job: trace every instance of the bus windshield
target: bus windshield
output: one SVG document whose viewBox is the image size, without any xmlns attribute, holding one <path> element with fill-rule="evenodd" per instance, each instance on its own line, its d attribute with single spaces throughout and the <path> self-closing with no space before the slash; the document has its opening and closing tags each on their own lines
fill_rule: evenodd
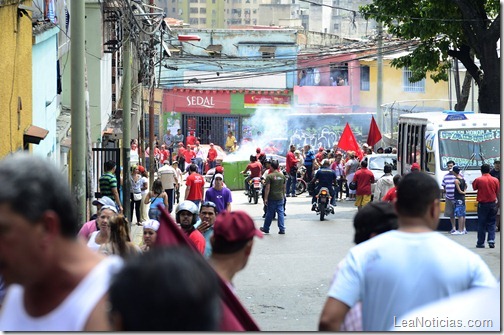
<svg viewBox="0 0 504 335">
<path fill-rule="evenodd" d="M 481 165 L 484 163 L 492 164 L 494 160 L 500 158 L 500 128 L 494 128 L 492 129 L 466 129 L 444 130 L 439 130 L 439 155 L 442 170 L 447 170 L 447 162 L 451 160 L 463 168 L 467 167 L 468 170 L 479 170 Z"/>
</svg>

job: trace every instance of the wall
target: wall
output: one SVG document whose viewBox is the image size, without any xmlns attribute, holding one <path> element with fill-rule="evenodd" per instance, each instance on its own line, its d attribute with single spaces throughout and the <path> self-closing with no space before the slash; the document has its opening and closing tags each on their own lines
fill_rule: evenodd
<svg viewBox="0 0 504 335">
<path fill-rule="evenodd" d="M 18 18 L 17 11 L 18 1 L 6 0 L 0 0 L 0 21 L 2 25 L 0 32 L 0 49 L 2 53 L 0 64 L 0 72 L 3 77 L 0 81 L 0 119 L 4 121 L 0 123 L 0 157 L 23 148 L 23 134 L 32 121 L 32 26 L 30 18 L 26 16 Z M 31 5 L 31 1 L 23 1 L 24 5 Z M 22 109 L 18 112 L 18 100 L 21 104 Z"/>
<path fill-rule="evenodd" d="M 55 27 L 49 30 L 34 36 L 32 63 L 33 89 L 33 124 L 49 131 L 48 135 L 37 145 L 32 145 L 32 149 L 33 153 L 42 157 L 50 157 L 52 161 L 59 165 L 59 147 L 57 144 L 56 119 L 59 114 L 59 109 L 57 91 L 57 41 L 59 29 Z"/>
</svg>

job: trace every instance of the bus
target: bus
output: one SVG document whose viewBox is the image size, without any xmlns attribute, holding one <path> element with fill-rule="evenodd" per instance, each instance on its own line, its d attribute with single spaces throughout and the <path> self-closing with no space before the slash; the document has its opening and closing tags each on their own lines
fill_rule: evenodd
<svg viewBox="0 0 504 335">
<path fill-rule="evenodd" d="M 500 114 L 477 114 L 473 112 L 466 112 L 445 111 L 405 114 L 399 115 L 398 126 L 398 172 L 402 175 L 409 172 L 413 163 L 418 163 L 421 169 L 434 177 L 439 184 L 440 192 L 443 192 L 442 183 L 443 177 L 448 173 L 447 162 L 452 161 L 459 166 L 468 186 L 466 192 L 466 211 L 468 216 L 477 213 L 476 191 L 472 189 L 472 181 L 481 175 L 480 168 L 483 163 L 488 163 L 492 167 L 493 162 L 500 159 Z M 441 211 L 444 212 L 444 196 L 441 205 Z"/>
</svg>

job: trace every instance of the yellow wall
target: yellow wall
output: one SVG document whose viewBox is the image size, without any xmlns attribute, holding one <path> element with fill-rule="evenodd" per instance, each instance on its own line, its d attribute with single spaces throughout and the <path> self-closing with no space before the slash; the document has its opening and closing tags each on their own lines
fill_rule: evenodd
<svg viewBox="0 0 504 335">
<path fill-rule="evenodd" d="M 23 148 L 23 134 L 32 121 L 32 30 L 31 19 L 26 16 L 18 18 L 17 13 L 17 1 L 10 1 L 0 0 L 0 21 L 2 25 L 0 32 L 0 49 L 2 53 L 0 65 L 0 157 Z M 31 6 L 31 1 L 22 1 L 26 5 Z M 18 107 L 19 103 L 22 108 L 18 115 Z"/>
<path fill-rule="evenodd" d="M 431 79 L 428 73 L 425 82 L 425 93 L 407 92 L 403 92 L 403 70 L 396 68 L 390 66 L 390 60 L 383 60 L 383 87 L 382 104 L 391 103 L 395 101 L 416 100 L 437 99 L 444 100 L 449 99 L 449 85 L 447 81 L 443 81 L 436 83 Z M 360 91 L 360 106 L 373 108 L 376 107 L 377 95 L 377 61 L 371 61 L 365 62 L 361 61 L 359 64 L 370 67 L 370 91 Z"/>
</svg>

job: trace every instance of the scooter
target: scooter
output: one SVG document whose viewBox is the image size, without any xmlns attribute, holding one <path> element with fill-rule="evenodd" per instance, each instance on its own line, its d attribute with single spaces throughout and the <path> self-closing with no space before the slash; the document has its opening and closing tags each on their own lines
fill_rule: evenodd
<svg viewBox="0 0 504 335">
<path fill-rule="evenodd" d="M 247 194 L 248 198 L 248 202 L 251 203 L 253 198 L 254 202 L 254 204 L 258 204 L 259 197 L 262 191 L 262 186 L 261 177 L 253 177 L 255 178 L 251 178 L 248 182 L 249 186 Z M 248 172 L 247 177 L 249 174 Z"/>
<path fill-rule="evenodd" d="M 316 202 L 316 206 L 315 211 L 317 215 L 320 215 L 320 221 L 323 221 L 325 216 L 330 214 L 334 214 L 334 208 L 331 204 L 331 197 L 329 191 L 329 189 L 325 187 L 321 187 L 317 195 L 316 196 L 317 201 Z"/>
</svg>

